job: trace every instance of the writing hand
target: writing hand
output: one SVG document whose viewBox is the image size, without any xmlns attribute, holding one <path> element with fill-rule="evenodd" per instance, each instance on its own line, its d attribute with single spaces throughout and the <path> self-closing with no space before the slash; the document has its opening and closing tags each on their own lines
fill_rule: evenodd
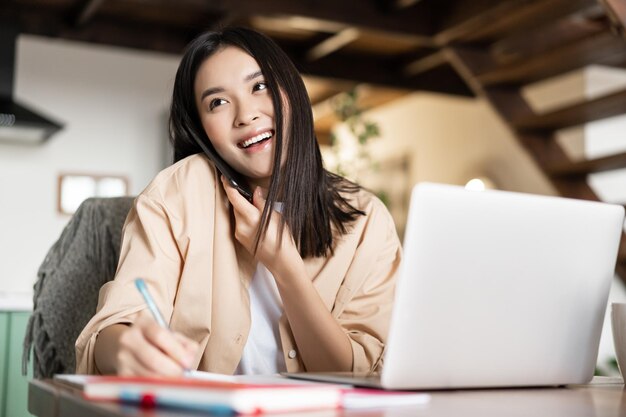
<svg viewBox="0 0 626 417">
<path fill-rule="evenodd" d="M 142 311 L 135 322 L 119 336 L 119 349 L 116 356 L 116 368 L 118 375 L 125 376 L 179 376 L 183 374 L 184 370 L 190 368 L 199 349 L 198 344 L 180 333 L 173 332 L 160 326 L 147 311 Z"/>
</svg>

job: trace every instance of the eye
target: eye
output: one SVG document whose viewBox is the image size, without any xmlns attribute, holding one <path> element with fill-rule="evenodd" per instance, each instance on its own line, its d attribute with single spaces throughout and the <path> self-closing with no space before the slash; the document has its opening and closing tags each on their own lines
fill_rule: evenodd
<svg viewBox="0 0 626 417">
<path fill-rule="evenodd" d="M 259 82 L 255 84 L 253 88 L 253 91 L 257 91 L 266 90 L 268 87 L 266 83 L 264 82 Z"/>
<path fill-rule="evenodd" d="M 212 110 L 221 105 L 226 103 L 226 100 L 220 98 L 216 98 L 216 99 L 211 100 L 209 105 L 209 109 Z"/>
</svg>

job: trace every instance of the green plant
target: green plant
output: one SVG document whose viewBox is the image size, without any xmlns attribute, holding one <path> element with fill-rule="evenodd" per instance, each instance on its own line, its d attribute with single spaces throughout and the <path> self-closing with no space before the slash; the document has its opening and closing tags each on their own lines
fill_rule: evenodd
<svg viewBox="0 0 626 417">
<path fill-rule="evenodd" d="M 359 96 L 358 88 L 354 88 L 350 91 L 339 95 L 334 98 L 332 103 L 334 112 L 338 119 L 348 128 L 349 134 L 338 136 L 335 132 L 331 133 L 331 152 L 334 157 L 334 166 L 328 166 L 331 170 L 354 181 L 358 181 L 360 173 L 377 168 L 370 154 L 368 145 L 371 139 L 379 137 L 380 133 L 379 125 L 375 122 L 364 117 L 363 110 L 358 104 Z"/>
</svg>

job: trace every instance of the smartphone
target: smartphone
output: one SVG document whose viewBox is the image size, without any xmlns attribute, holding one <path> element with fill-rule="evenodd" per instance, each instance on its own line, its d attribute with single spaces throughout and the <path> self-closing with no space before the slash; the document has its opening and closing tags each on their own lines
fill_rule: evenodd
<svg viewBox="0 0 626 417">
<path fill-rule="evenodd" d="M 248 201 L 252 202 L 253 195 L 245 178 L 238 172 L 230 166 L 214 151 L 210 150 L 204 142 L 194 136 L 195 140 L 209 159 L 213 162 L 218 170 L 234 188 L 238 190 L 241 195 L 245 197 Z"/>
</svg>

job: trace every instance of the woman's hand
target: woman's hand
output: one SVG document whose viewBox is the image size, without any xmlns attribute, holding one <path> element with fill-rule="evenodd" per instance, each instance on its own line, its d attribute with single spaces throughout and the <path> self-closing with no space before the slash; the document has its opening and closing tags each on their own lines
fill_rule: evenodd
<svg viewBox="0 0 626 417">
<path fill-rule="evenodd" d="M 255 238 L 261 219 L 261 215 L 266 202 L 261 187 L 255 187 L 252 204 L 247 200 L 222 176 L 221 179 L 228 198 L 233 207 L 235 218 L 235 237 L 252 255 L 254 252 Z M 279 242 L 280 213 L 272 210 L 270 216 L 268 228 L 264 237 L 260 240 L 255 257 L 260 262 L 274 274 L 288 263 L 291 259 L 300 259 L 299 253 L 292 236 L 287 225 L 284 225 L 281 242 Z"/>
<path fill-rule="evenodd" d="M 185 370 L 191 367 L 199 348 L 198 344 L 179 333 L 173 332 L 158 325 L 155 320 L 144 310 L 135 322 L 119 334 L 117 353 L 114 360 L 117 374 L 123 376 L 180 376 Z"/>
<path fill-rule="evenodd" d="M 272 210 L 266 235 L 259 243 L 256 257 L 273 275 L 277 285 L 286 315 L 306 369 L 310 371 L 351 370 L 353 361 L 352 345 L 344 330 L 330 313 L 310 279 L 287 225 L 283 230 L 282 243 L 278 242 L 279 227 L 281 214 Z M 235 237 L 251 254 L 254 250 L 254 242 L 265 202 L 259 187 L 254 190 L 252 205 L 222 177 L 222 182 L 229 200 L 233 206 L 235 218 Z"/>
</svg>

